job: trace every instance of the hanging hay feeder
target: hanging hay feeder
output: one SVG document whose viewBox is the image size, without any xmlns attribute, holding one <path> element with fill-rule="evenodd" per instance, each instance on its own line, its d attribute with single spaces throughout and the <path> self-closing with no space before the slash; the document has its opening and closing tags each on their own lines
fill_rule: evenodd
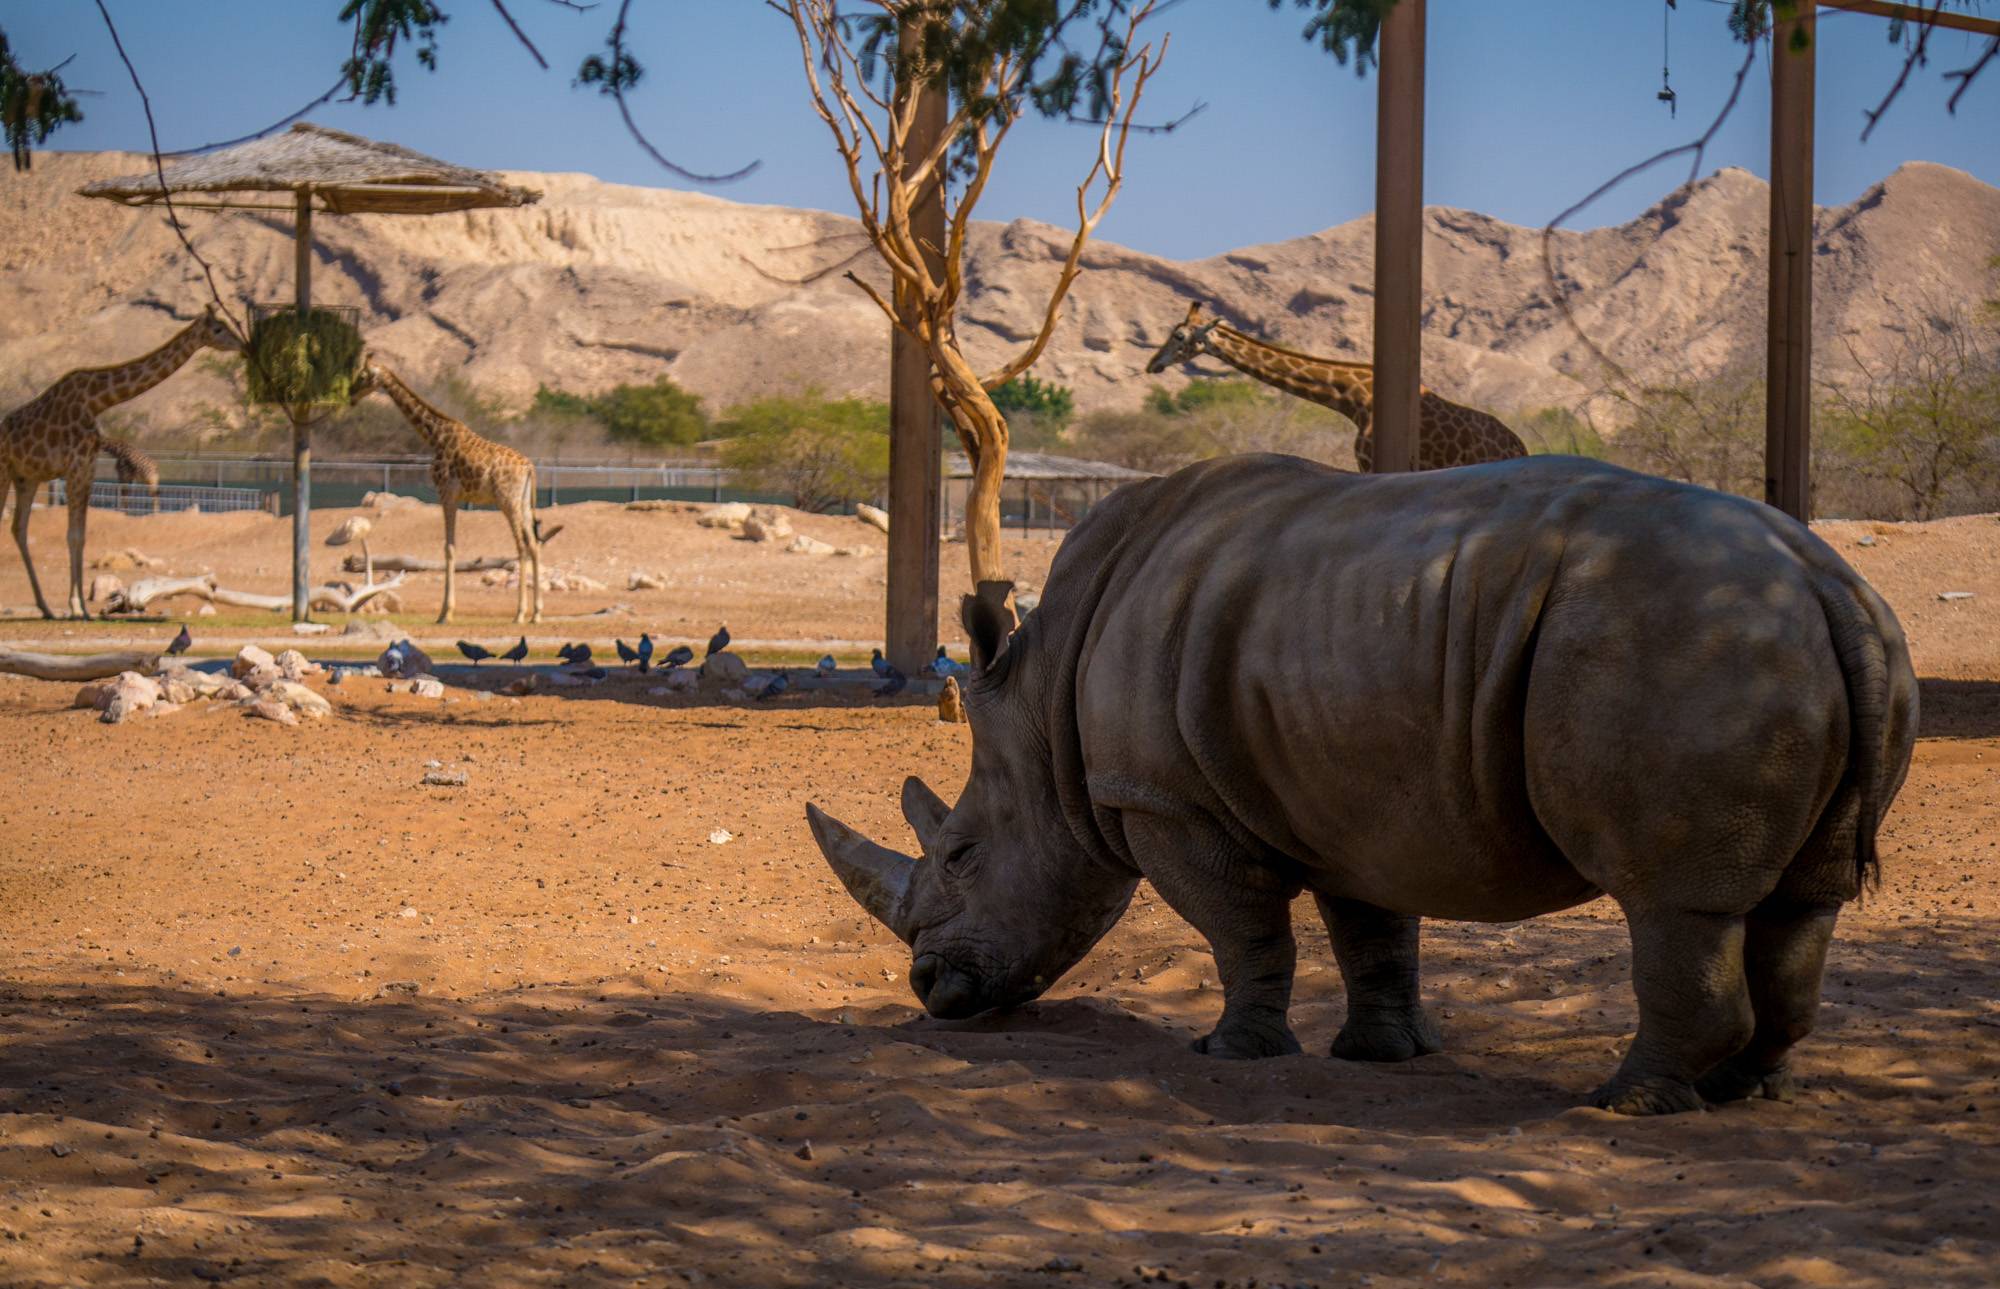
<svg viewBox="0 0 2000 1289">
<path fill-rule="evenodd" d="M 347 306 L 318 306 L 302 315 L 290 305 L 254 304 L 251 308 L 249 345 L 245 355 L 249 399 L 255 403 L 301 406 L 347 403 L 359 372 L 363 351 L 358 308 Z"/>
</svg>

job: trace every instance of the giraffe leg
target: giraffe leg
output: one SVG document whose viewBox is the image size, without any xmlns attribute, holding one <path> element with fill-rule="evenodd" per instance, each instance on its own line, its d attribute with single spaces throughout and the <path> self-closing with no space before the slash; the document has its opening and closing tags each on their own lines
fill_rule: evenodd
<svg viewBox="0 0 2000 1289">
<path fill-rule="evenodd" d="M 442 501 L 445 538 L 443 602 L 438 620 L 440 624 L 451 622 L 455 607 L 456 525 L 458 511 L 454 502 L 448 499 Z"/>
<path fill-rule="evenodd" d="M 519 623 L 528 619 L 530 599 L 530 578 L 539 584 L 539 570 L 533 567 L 530 548 L 530 537 L 517 508 L 509 508 L 505 514 L 517 549 L 517 610 L 514 622 Z"/>
<path fill-rule="evenodd" d="M 28 542 L 28 528 L 33 496 L 39 485 L 24 479 L 16 479 L 14 483 L 15 509 L 13 520 L 13 535 L 24 565 L 37 607 L 45 619 L 55 618 L 40 587 Z"/>
<path fill-rule="evenodd" d="M 527 488 L 527 501 L 522 528 L 523 538 L 528 555 L 533 564 L 534 572 L 532 621 L 538 623 L 543 620 L 543 599 L 544 593 L 540 542 L 534 527 L 533 486 L 531 482 Z"/>
<path fill-rule="evenodd" d="M 87 620 L 90 616 L 84 596 L 83 574 L 87 518 L 94 470 L 94 459 L 87 469 L 67 479 L 69 577 L 68 582 L 68 611 L 70 616 Z"/>
</svg>

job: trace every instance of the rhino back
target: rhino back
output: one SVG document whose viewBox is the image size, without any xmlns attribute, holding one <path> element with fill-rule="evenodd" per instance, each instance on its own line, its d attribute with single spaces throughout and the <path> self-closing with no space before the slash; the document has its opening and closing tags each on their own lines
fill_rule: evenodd
<svg viewBox="0 0 2000 1289">
<path fill-rule="evenodd" d="M 1557 656 L 1667 714 L 1750 663 L 1788 679 L 1777 704 L 1803 708 L 1808 733 L 1844 714 L 1837 663 L 1823 646 L 1825 626 L 1790 613 L 1811 596 L 1806 561 L 1759 506 L 1590 462 L 1545 458 L 1422 475 L 1358 476 L 1270 456 L 1212 463 L 1155 483 L 1121 515 L 1115 544 L 1100 537 L 1084 619 L 1072 623 L 1079 758 L 1091 798 L 1100 810 L 1186 808 L 1223 821 L 1261 859 L 1320 889 L 1432 916 L 1510 919 L 1589 899 L 1599 885 L 1567 859 L 1538 812 L 1529 783 L 1571 757 L 1617 756 L 1617 712 L 1608 738 L 1589 735 L 1591 712 L 1568 712 L 1544 674 L 1537 701 L 1563 712 L 1568 746 L 1530 746 L 1528 712 L 1539 658 Z M 1823 803 L 1838 769 L 1803 765 L 1808 797 Z M 1670 714 L 1634 734 L 1673 741 Z"/>
</svg>

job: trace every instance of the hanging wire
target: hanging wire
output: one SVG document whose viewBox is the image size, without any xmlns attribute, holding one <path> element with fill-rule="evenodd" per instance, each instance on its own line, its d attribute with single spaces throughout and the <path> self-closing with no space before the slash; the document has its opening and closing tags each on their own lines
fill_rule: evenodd
<svg viewBox="0 0 2000 1289">
<path fill-rule="evenodd" d="M 1676 0 L 1667 0 L 1663 9 L 1662 70 L 1662 86 L 1655 98 L 1669 105 L 1670 117 L 1677 117 L 1677 95 L 1670 82 L 1670 30 L 1671 12 L 1677 7 Z"/>
</svg>

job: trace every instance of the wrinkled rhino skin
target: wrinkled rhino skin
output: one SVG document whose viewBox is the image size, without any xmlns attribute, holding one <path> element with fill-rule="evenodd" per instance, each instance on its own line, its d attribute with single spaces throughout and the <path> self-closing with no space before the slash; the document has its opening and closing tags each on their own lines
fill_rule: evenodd
<svg viewBox="0 0 2000 1289">
<path fill-rule="evenodd" d="M 964 607 L 977 670 L 966 692 L 974 739 L 972 776 L 952 808 L 912 778 L 902 804 L 925 855 L 913 863 L 808 807 L 814 834 L 849 891 L 913 948 L 912 985 L 931 1014 L 954 1018 L 1035 998 L 1112 926 L 1142 876 L 1211 943 L 1224 989 L 1223 1014 L 1199 1051 L 1252 1058 L 1299 1051 L 1286 1019 L 1296 960 L 1288 904 L 1303 889 L 1316 897 L 1348 989 L 1348 1017 L 1331 1051 L 1345 1059 L 1398 1060 L 1439 1050 L 1439 1031 L 1418 999 L 1418 919 L 1515 921 L 1610 894 L 1630 923 L 1640 1029 L 1620 1068 L 1592 1102 L 1625 1113 L 1666 1113 L 1751 1095 L 1788 1096 L 1790 1049 L 1810 1031 L 1836 913 L 1874 874 L 1876 826 L 1906 774 L 1916 726 L 1916 686 L 1901 630 L 1881 598 L 1805 526 L 1755 503 L 1578 459 L 1546 457 L 1422 474 L 1362 477 L 1269 455 L 1226 459 L 1122 488 L 1079 523 L 1058 554 L 1039 608 L 1009 636 L 1004 584 L 986 584 Z"/>
</svg>

